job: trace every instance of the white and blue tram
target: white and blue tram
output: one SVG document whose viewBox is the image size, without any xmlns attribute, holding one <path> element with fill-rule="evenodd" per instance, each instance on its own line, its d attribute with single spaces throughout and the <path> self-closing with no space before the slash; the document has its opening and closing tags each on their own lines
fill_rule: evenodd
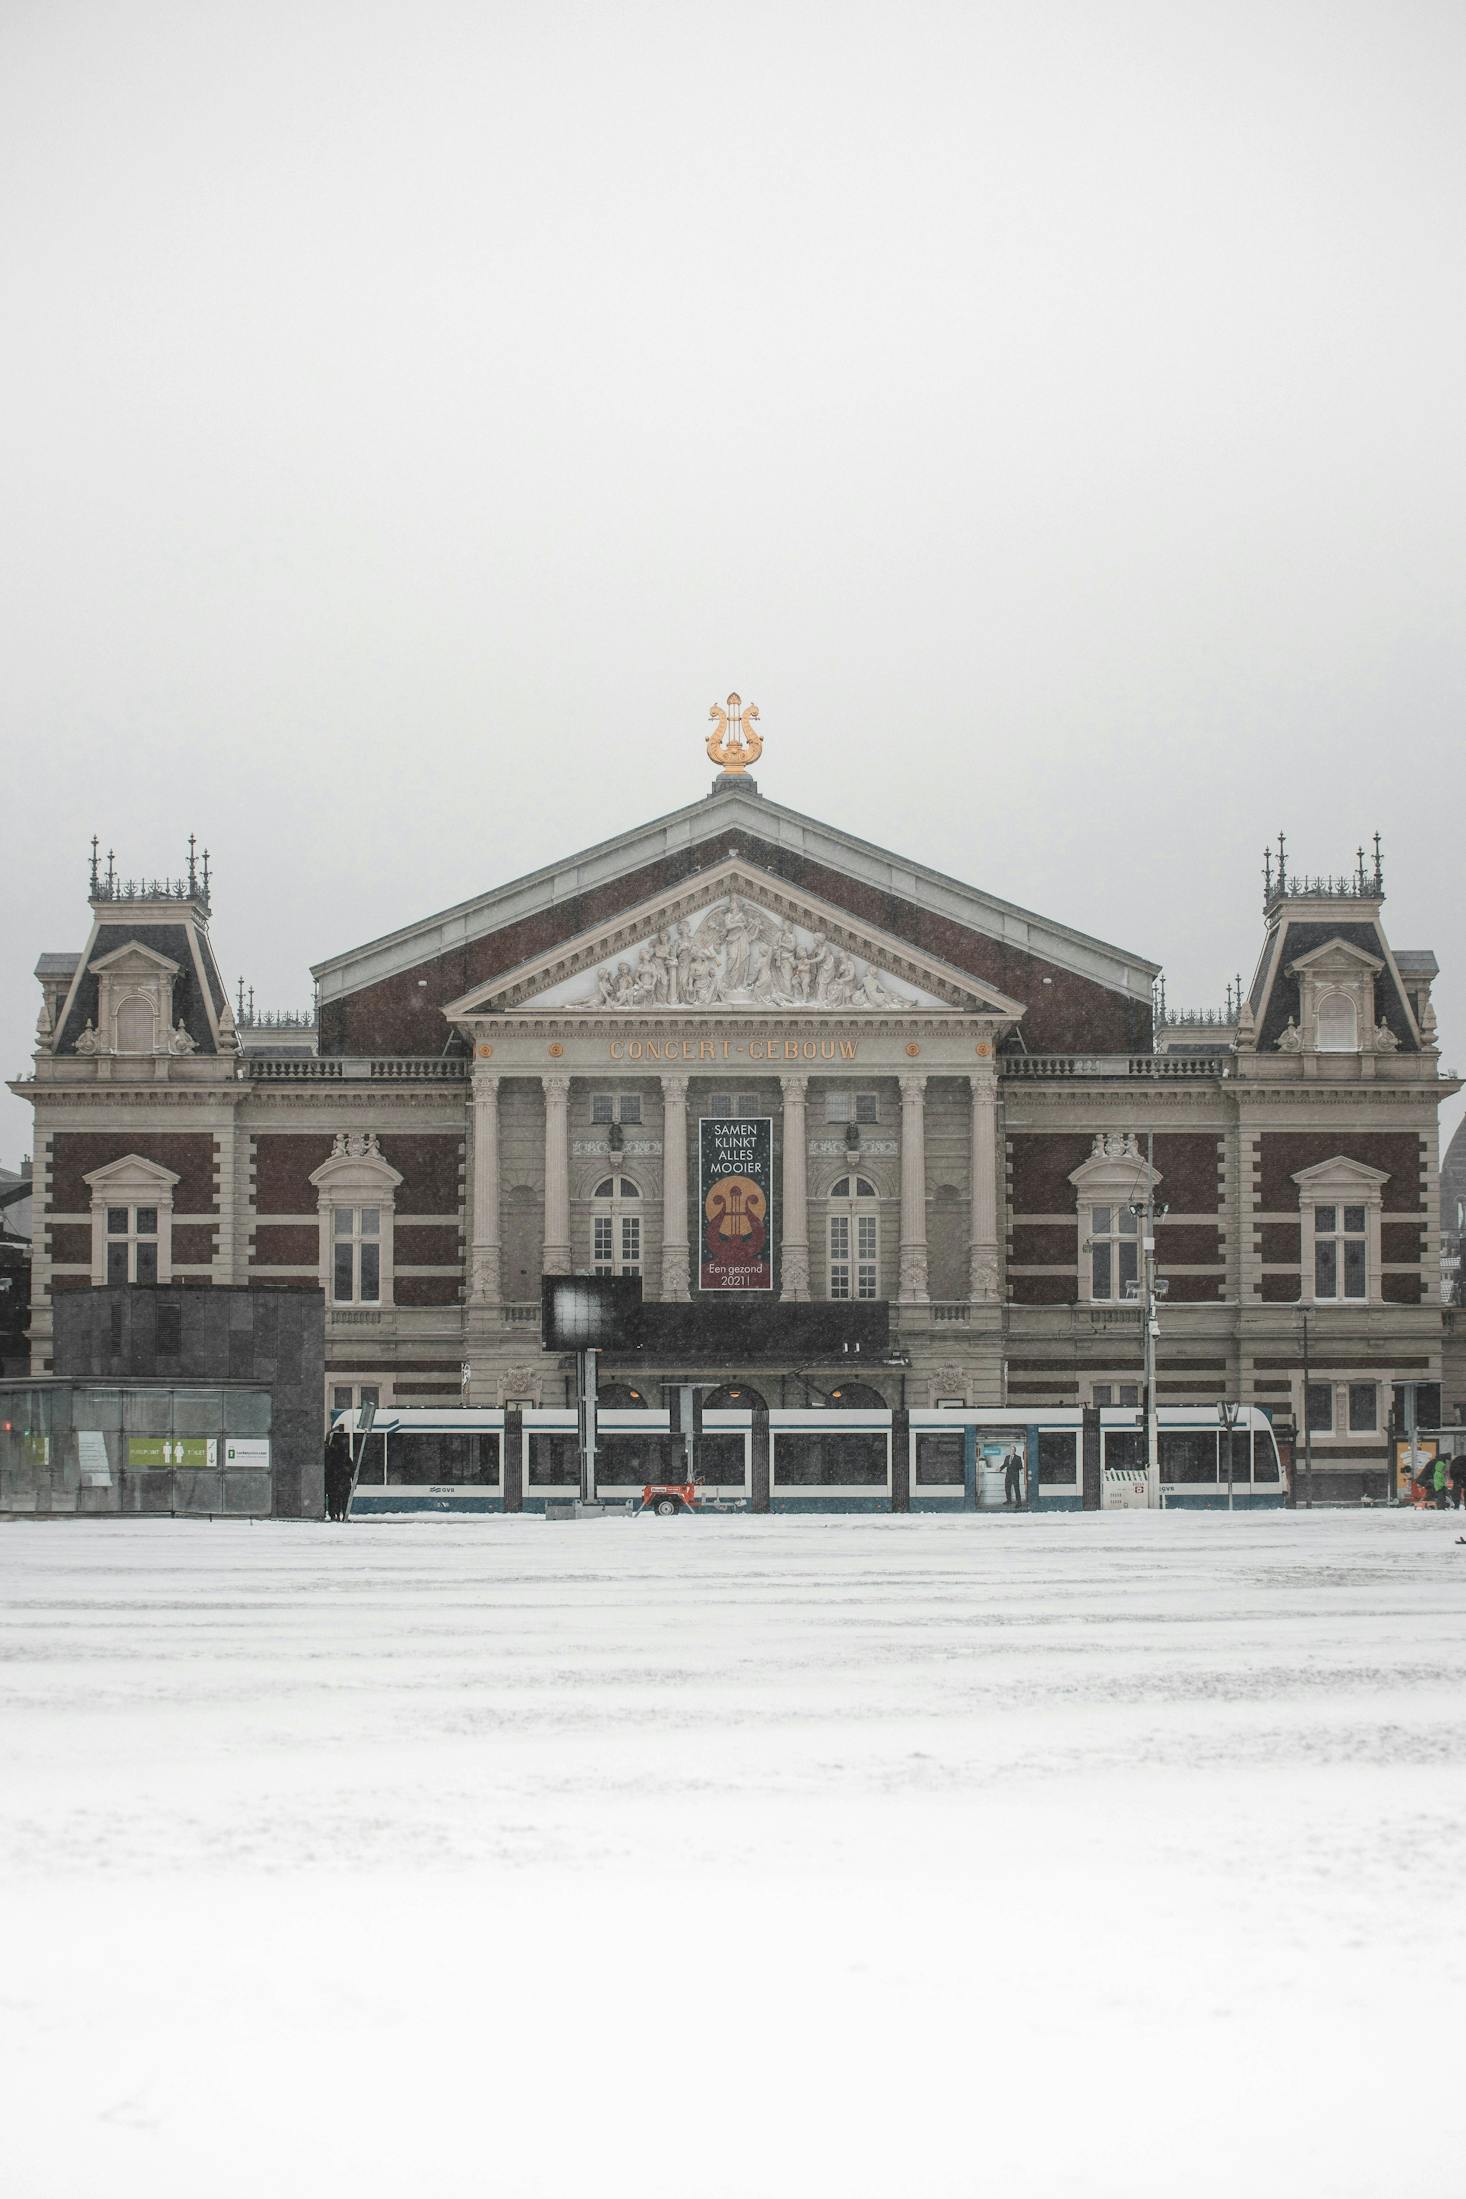
<svg viewBox="0 0 1466 2199">
<path fill-rule="evenodd" d="M 768 1509 L 779 1513 L 1002 1510 L 1009 1462 L 1018 1462 L 1026 1504 L 1034 1510 L 1075 1510 L 1083 1506 L 1082 1415 L 1076 1408 L 976 1409 L 943 1406 L 895 1413 L 889 1407 L 709 1410 L 697 1439 L 694 1472 L 700 1498 L 730 1509 Z M 472 1515 L 509 1509 L 539 1510 L 579 1494 L 579 1462 L 574 1408 L 540 1408 L 507 1417 L 515 1454 L 506 1458 L 506 1416 L 501 1409 L 386 1407 L 362 1439 L 355 1411 L 336 1416 L 361 1454 L 351 1513 L 356 1517 L 432 1512 Z M 1158 1444 L 1164 1503 L 1178 1509 L 1281 1506 L 1286 1483 L 1271 1422 L 1258 1407 L 1240 1406 L 1232 1434 L 1220 1426 L 1216 1407 L 1162 1407 Z M 685 1481 L 684 1449 L 665 1410 L 602 1408 L 598 1414 L 597 1496 L 636 1504 L 645 1486 Z M 1104 1509 L 1144 1502 L 1144 1437 L 1133 1407 L 1100 1412 L 1100 1497 Z"/>
</svg>

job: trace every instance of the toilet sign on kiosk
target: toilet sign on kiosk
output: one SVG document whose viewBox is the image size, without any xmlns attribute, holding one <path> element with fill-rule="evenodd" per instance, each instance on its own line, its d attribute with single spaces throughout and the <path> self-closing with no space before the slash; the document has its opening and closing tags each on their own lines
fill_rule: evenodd
<svg viewBox="0 0 1466 2199">
<path fill-rule="evenodd" d="M 771 1291 L 773 1287 L 773 1246 L 772 1117 L 730 1116 L 699 1118 L 699 1288 L 705 1291 Z"/>
</svg>

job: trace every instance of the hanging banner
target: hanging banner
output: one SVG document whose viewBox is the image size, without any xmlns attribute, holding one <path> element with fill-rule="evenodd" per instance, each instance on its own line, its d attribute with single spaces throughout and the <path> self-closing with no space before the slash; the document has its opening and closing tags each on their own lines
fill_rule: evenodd
<svg viewBox="0 0 1466 2199">
<path fill-rule="evenodd" d="M 771 1291 L 773 1287 L 773 1248 L 772 1117 L 716 1117 L 700 1119 L 700 1162 L 699 1185 L 700 1242 L 699 1287 L 706 1291 Z"/>
</svg>

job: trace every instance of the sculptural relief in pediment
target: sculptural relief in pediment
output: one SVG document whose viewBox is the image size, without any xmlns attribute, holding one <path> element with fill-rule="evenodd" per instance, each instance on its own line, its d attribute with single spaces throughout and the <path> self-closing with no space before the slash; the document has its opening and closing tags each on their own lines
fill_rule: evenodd
<svg viewBox="0 0 1466 2199">
<path fill-rule="evenodd" d="M 670 921 L 628 951 L 537 994 L 534 1007 L 662 1010 L 666 1008 L 892 1010 L 945 1006 L 936 996 L 891 975 L 819 931 L 766 911 L 741 894 L 729 894 L 690 918 Z"/>
</svg>

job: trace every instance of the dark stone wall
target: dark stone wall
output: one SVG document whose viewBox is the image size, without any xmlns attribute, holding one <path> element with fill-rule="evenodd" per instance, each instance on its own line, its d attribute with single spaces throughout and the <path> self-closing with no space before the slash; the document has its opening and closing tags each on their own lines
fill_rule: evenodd
<svg viewBox="0 0 1466 2199">
<path fill-rule="evenodd" d="M 323 1512 L 324 1299 L 319 1289 L 117 1285 L 66 1292 L 55 1299 L 53 1367 L 56 1375 L 77 1378 L 252 1382 L 270 1388 L 272 1399 L 271 1457 L 275 1516 L 316 1518 Z M 161 1308 L 177 1309 L 177 1349 L 160 1349 L 158 1314 Z"/>
</svg>

